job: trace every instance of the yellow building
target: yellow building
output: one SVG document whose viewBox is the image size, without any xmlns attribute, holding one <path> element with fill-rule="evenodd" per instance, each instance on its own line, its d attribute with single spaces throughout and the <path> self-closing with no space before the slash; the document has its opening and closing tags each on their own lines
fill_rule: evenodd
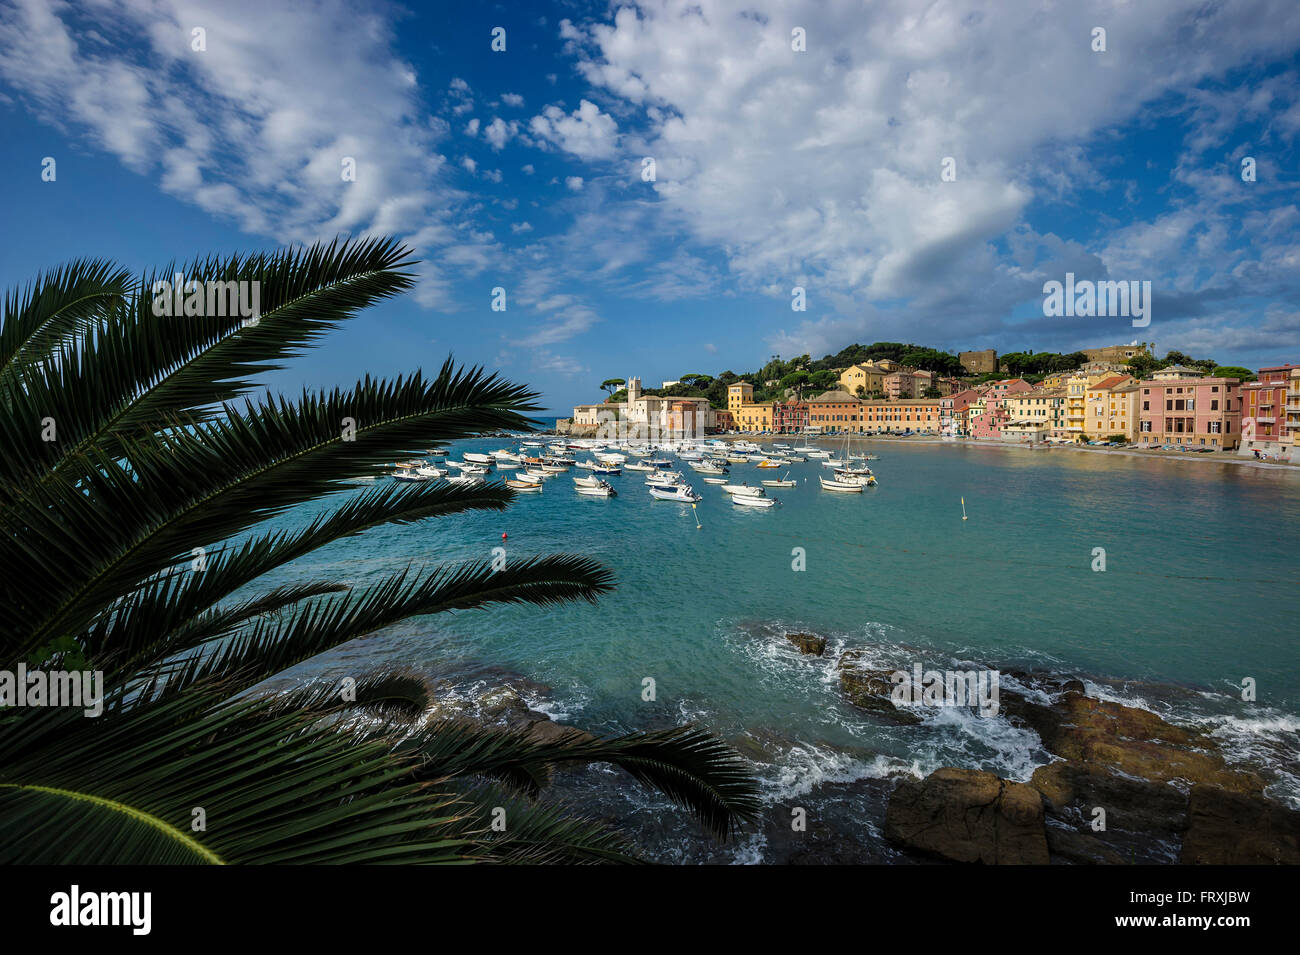
<svg viewBox="0 0 1300 955">
<path fill-rule="evenodd" d="M 752 403 L 753 387 L 750 383 L 742 381 L 729 385 L 727 391 L 727 408 L 735 417 L 743 404 Z"/>
<path fill-rule="evenodd" d="M 771 431 L 773 423 L 773 402 L 755 403 L 743 403 L 733 413 L 736 429 L 744 431 Z"/>
<path fill-rule="evenodd" d="M 1065 429 L 1067 436 L 1080 440 L 1086 439 L 1087 404 L 1089 388 L 1099 381 L 1114 376 L 1106 371 L 1092 373 L 1073 373 L 1066 382 Z"/>
<path fill-rule="evenodd" d="M 855 364 L 842 372 L 839 378 L 839 388 L 851 396 L 859 397 L 878 392 L 883 393 L 884 387 L 883 383 L 886 372 L 872 363 Z"/>
<path fill-rule="evenodd" d="M 1086 413 L 1084 436 L 1086 440 L 1107 440 L 1111 435 L 1122 434 L 1129 441 L 1135 440 L 1139 428 L 1138 393 L 1137 382 L 1129 375 L 1110 375 L 1090 385 L 1087 391 Z"/>
<path fill-rule="evenodd" d="M 1044 440 L 1050 436 L 1062 434 L 1065 429 L 1065 409 L 1067 394 L 1064 388 L 1039 388 L 1031 391 L 1009 394 L 1000 402 L 1006 413 L 1006 421 L 1000 429 L 1004 435 L 1022 437 L 1031 440 Z"/>
</svg>

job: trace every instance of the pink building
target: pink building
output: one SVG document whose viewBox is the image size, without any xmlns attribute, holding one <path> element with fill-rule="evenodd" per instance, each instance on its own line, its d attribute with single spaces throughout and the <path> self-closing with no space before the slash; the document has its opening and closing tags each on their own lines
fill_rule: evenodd
<svg viewBox="0 0 1300 955">
<path fill-rule="evenodd" d="M 1158 446 L 1165 445 L 1207 447 L 1226 450 L 1236 448 L 1241 438 L 1241 384 L 1236 378 L 1198 378 L 1189 377 L 1141 381 L 1139 392 L 1139 446 Z"/>
<path fill-rule="evenodd" d="M 1259 369 L 1258 381 L 1242 384 L 1241 389 L 1242 419 L 1241 450 L 1252 452 L 1256 450 L 1270 454 L 1276 454 L 1290 447 L 1293 437 L 1288 425 L 1286 411 L 1288 383 L 1295 365 L 1286 365 Z"/>
<path fill-rule="evenodd" d="M 970 436 L 979 439 L 997 439 L 1002 437 L 1001 428 L 1009 419 L 1007 410 L 1003 405 L 1003 399 L 1011 395 L 1027 392 L 1033 390 L 1031 385 L 1022 378 L 1001 380 L 991 383 L 983 394 L 984 412 L 970 419 Z"/>
</svg>

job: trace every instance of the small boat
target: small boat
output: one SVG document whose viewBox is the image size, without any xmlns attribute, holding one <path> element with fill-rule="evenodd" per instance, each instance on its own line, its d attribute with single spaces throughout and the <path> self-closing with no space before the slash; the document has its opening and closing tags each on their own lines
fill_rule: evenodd
<svg viewBox="0 0 1300 955">
<path fill-rule="evenodd" d="M 807 460 L 805 457 L 791 454 L 786 456 L 784 459 L 787 463 L 802 463 Z"/>
<path fill-rule="evenodd" d="M 568 466 L 548 463 L 541 466 L 541 472 L 548 474 L 553 474 L 564 473 L 568 471 Z"/>
<path fill-rule="evenodd" d="M 756 467 L 766 469 L 777 469 L 783 466 L 782 463 L 769 458 L 761 460 L 757 463 Z"/>
<path fill-rule="evenodd" d="M 704 463 L 690 462 L 689 465 L 692 469 L 700 473 L 715 475 L 727 474 L 729 469 L 709 463 Z"/>
<path fill-rule="evenodd" d="M 678 485 L 671 488 L 652 487 L 648 489 L 651 496 L 657 499 L 690 503 L 696 502 L 702 499 L 689 485 Z"/>
<path fill-rule="evenodd" d="M 418 482 L 430 479 L 417 473 L 414 469 L 406 468 L 398 468 L 391 475 L 394 480 L 408 482 Z"/>
<path fill-rule="evenodd" d="M 491 456 L 497 464 L 519 465 L 520 461 L 520 457 L 514 453 L 506 450 L 491 451 Z"/>
<path fill-rule="evenodd" d="M 746 484 L 734 485 L 722 485 L 722 490 L 726 493 L 734 495 L 751 496 L 763 496 L 765 492 L 762 487 L 758 487 L 750 486 Z"/>
<path fill-rule="evenodd" d="M 814 449 L 807 452 L 807 457 L 811 459 L 815 458 L 818 459 L 828 459 L 832 456 L 829 451 Z"/>
<path fill-rule="evenodd" d="M 652 472 L 656 470 L 655 467 L 639 462 L 631 462 L 633 463 L 628 463 L 623 466 L 627 471 L 648 472 Z"/>
<path fill-rule="evenodd" d="M 856 482 L 849 482 L 834 480 L 829 480 L 819 475 L 819 480 L 822 488 L 827 490 L 862 493 L 864 485 Z"/>
<path fill-rule="evenodd" d="M 844 460 L 832 457 L 828 457 L 822 461 L 822 466 L 838 469 L 845 467 L 846 463 Z"/>
<path fill-rule="evenodd" d="M 603 483 L 601 479 L 595 477 L 575 476 L 572 479 L 576 486 L 585 487 L 595 487 L 599 486 Z"/>
<path fill-rule="evenodd" d="M 541 481 L 527 481 L 508 479 L 505 482 L 506 486 L 512 489 L 522 491 L 534 491 L 543 489 Z"/>
<path fill-rule="evenodd" d="M 448 473 L 446 470 L 431 466 L 425 465 L 415 469 L 416 474 L 428 479 L 439 479 L 445 477 Z"/>
<path fill-rule="evenodd" d="M 581 469 L 586 470 L 593 471 L 600 466 L 596 461 L 592 460 L 578 461 L 575 466 Z"/>
<path fill-rule="evenodd" d="M 725 485 L 728 479 L 727 478 L 707 477 L 703 479 L 705 484 L 716 485 Z"/>
<path fill-rule="evenodd" d="M 549 476 L 539 471 L 530 470 L 526 470 L 521 472 L 515 472 L 515 479 L 522 482 L 535 483 L 541 482 L 544 478 Z"/>
<path fill-rule="evenodd" d="M 592 469 L 594 474 L 611 475 L 621 475 L 621 469 L 618 465 L 610 465 L 600 465 Z"/>
<path fill-rule="evenodd" d="M 648 476 L 645 480 L 646 485 L 658 484 L 663 485 L 674 485 L 683 483 L 683 478 L 680 472 L 668 471 L 656 471 Z"/>
<path fill-rule="evenodd" d="M 494 464 L 492 454 L 474 453 L 467 453 L 463 455 L 465 461 L 473 464 L 484 465 L 489 465 Z"/>
<path fill-rule="evenodd" d="M 788 479 L 788 471 L 781 479 L 767 480 L 760 481 L 764 487 L 792 487 L 796 486 L 796 482 Z"/>
<path fill-rule="evenodd" d="M 571 466 L 577 463 L 576 458 L 566 455 L 559 454 L 544 456 L 542 463 L 558 465 Z"/>
<path fill-rule="evenodd" d="M 650 459 L 646 459 L 643 463 L 656 467 L 666 467 L 672 464 L 670 460 L 662 458 L 654 458 Z"/>
<path fill-rule="evenodd" d="M 732 464 L 746 463 L 750 460 L 748 456 L 742 455 L 728 455 L 725 459 L 727 463 Z"/>
<path fill-rule="evenodd" d="M 435 457 L 447 457 L 451 452 L 446 448 L 437 447 L 426 450 L 426 454 Z"/>
<path fill-rule="evenodd" d="M 597 460 L 604 464 L 622 465 L 627 459 L 625 455 L 613 452 L 604 452 L 596 455 Z"/>
<path fill-rule="evenodd" d="M 750 507 L 769 507 L 773 506 L 778 502 L 774 499 L 745 495 L 734 495 L 732 498 L 732 504 Z"/>
<path fill-rule="evenodd" d="M 536 441 L 522 441 L 522 447 L 533 448 L 541 448 L 545 447 L 544 442 Z"/>
<path fill-rule="evenodd" d="M 610 497 L 617 496 L 617 491 L 610 485 L 606 482 L 602 481 L 594 486 L 576 486 L 575 489 L 581 495 L 597 497 Z"/>
</svg>

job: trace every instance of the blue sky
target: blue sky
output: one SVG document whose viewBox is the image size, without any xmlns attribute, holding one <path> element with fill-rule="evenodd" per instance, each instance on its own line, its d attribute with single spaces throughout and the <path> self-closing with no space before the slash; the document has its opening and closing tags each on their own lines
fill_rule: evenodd
<svg viewBox="0 0 1300 955">
<path fill-rule="evenodd" d="M 0 279 L 7 288 L 74 256 L 111 256 L 137 271 L 180 258 L 376 231 L 402 236 L 422 259 L 417 291 L 369 312 L 271 382 L 288 390 L 436 366 L 448 352 L 534 385 L 551 409 L 596 399 L 602 378 L 639 374 L 649 384 L 685 373 L 754 370 L 772 354 L 821 356 L 856 341 L 905 340 L 951 349 L 1068 350 L 1140 339 L 1232 364 L 1300 363 L 1300 5 L 1291 0 L 1096 2 L 701 2 L 468 4 L 141 0 L 0 0 L 0 188 L 9 227 L 0 233 Z M 1127 318 L 1044 318 L 1042 284 L 1072 271 L 1080 278 L 1152 282 L 1152 325 L 1134 329 Z M 343 156 L 358 160 L 355 183 L 339 176 Z M 791 311 L 792 287 L 806 288 L 807 311 Z M 41 160 L 55 157 L 57 180 L 41 181 Z M 506 289 L 507 311 L 490 310 L 493 288 Z M 1241 180 L 1243 158 L 1255 159 L 1256 181 Z M 491 50 L 493 28 L 505 28 L 505 51 Z M 1095 27 L 1106 29 L 1106 51 L 1093 50 Z M 655 181 L 643 179 L 643 159 L 655 159 Z M 955 181 L 940 176 L 945 157 L 954 160 Z M 797 27 L 807 48 L 791 49 Z"/>
</svg>

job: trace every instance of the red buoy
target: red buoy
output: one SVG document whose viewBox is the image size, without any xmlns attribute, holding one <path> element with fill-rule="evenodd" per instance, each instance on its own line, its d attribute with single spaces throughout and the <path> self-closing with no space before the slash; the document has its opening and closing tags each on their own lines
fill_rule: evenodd
<svg viewBox="0 0 1300 955">
<path fill-rule="evenodd" d="M 506 540 L 507 538 L 507 534 L 503 532 L 502 535 L 502 540 Z"/>
</svg>

